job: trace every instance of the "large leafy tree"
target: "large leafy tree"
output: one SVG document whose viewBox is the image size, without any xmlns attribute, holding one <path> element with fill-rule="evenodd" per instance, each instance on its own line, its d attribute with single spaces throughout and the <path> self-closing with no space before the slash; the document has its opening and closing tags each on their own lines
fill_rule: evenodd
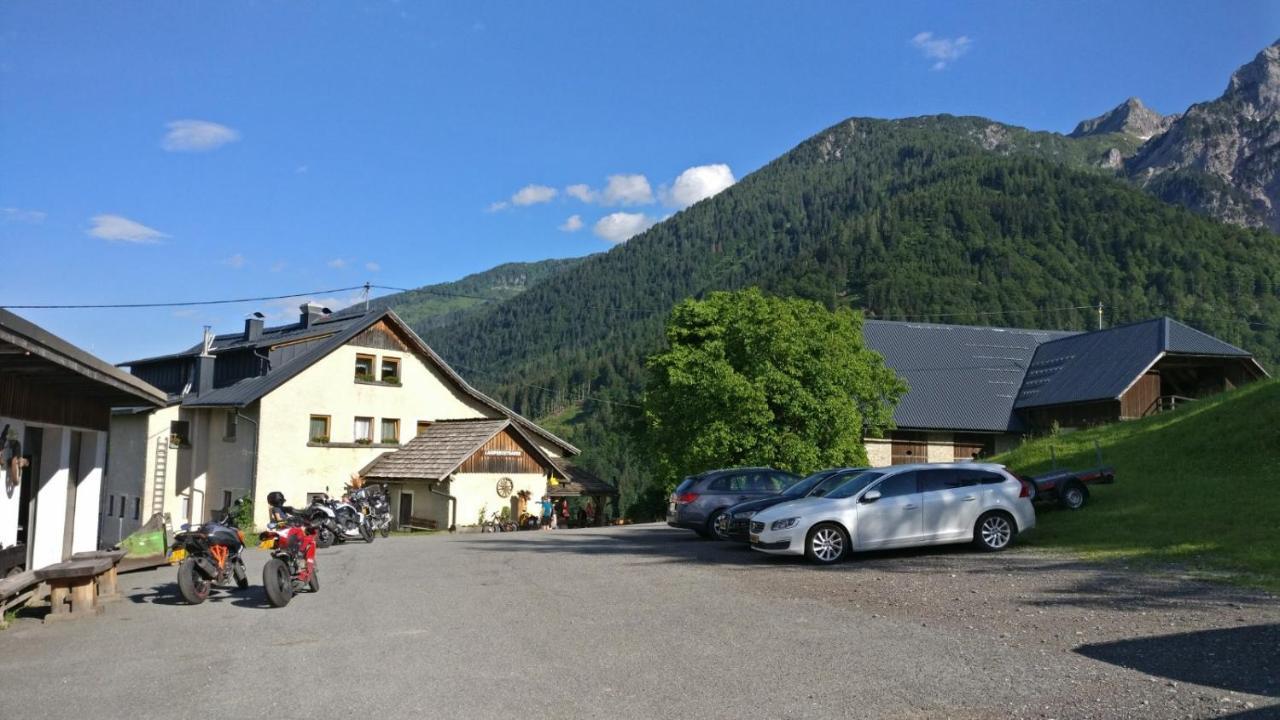
<svg viewBox="0 0 1280 720">
<path fill-rule="evenodd" d="M 643 403 L 643 443 L 668 486 L 682 475 L 715 467 L 765 465 L 802 473 L 822 467 L 866 464 L 863 434 L 879 434 L 891 426 L 893 407 L 907 388 L 863 342 L 860 315 L 848 309 L 829 310 L 817 302 L 766 296 L 756 287 L 739 291 L 711 293 L 705 300 L 686 300 L 673 309 L 666 326 L 667 349 L 649 357 Z"/>
</svg>

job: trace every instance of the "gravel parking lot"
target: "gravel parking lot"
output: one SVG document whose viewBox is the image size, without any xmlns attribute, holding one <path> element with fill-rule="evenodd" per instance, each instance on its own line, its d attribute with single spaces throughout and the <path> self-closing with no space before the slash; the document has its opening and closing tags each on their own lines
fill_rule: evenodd
<svg viewBox="0 0 1280 720">
<path fill-rule="evenodd" d="M 258 575 L 265 553 L 250 551 L 251 588 L 222 592 L 199 608 L 178 604 L 172 567 L 121 576 L 126 595 L 98 619 L 45 626 L 27 617 L 0 634 L 0 688 L 6 709 L 21 708 L 50 717 L 330 717 L 359 712 L 388 717 L 1007 718 L 1280 718 L 1280 601 L 1263 594 L 1022 550 L 990 556 L 952 548 L 866 555 L 834 568 L 816 568 L 655 525 L 568 531 L 394 538 L 320 551 L 321 593 L 300 595 L 285 609 L 266 608 Z"/>
</svg>

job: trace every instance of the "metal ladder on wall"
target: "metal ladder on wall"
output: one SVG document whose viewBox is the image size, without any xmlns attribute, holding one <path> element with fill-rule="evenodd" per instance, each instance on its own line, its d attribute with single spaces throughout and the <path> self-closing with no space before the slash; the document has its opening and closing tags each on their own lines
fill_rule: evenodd
<svg viewBox="0 0 1280 720">
<path fill-rule="evenodd" d="M 165 481 L 167 477 L 167 465 L 169 441 L 166 435 L 161 434 L 158 438 L 154 458 L 152 506 L 151 511 L 153 515 L 164 512 L 165 488 Z"/>
</svg>

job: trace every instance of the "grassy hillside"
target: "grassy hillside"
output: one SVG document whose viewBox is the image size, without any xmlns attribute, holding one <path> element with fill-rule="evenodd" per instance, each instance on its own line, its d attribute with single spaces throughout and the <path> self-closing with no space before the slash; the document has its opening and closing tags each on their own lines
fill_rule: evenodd
<svg viewBox="0 0 1280 720">
<path fill-rule="evenodd" d="M 1034 474 L 1050 469 L 1050 447 L 1055 447 L 1061 467 L 1081 467 L 1094 464 L 1093 441 L 1100 442 L 1104 462 L 1117 468 L 1117 484 L 1096 489 L 1085 509 L 1075 512 L 1052 509 L 1041 511 L 1037 530 L 1026 537 L 1029 544 L 1070 549 L 1098 557 L 1174 563 L 1212 572 L 1224 572 L 1237 579 L 1280 591 L 1280 398 L 1280 380 L 1256 384 L 1161 415 L 1030 442 L 996 459 L 1018 472 Z"/>
</svg>

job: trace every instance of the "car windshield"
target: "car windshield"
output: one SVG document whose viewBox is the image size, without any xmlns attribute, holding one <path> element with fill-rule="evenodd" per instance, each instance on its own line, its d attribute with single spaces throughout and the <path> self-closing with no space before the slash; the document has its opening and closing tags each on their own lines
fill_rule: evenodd
<svg viewBox="0 0 1280 720">
<path fill-rule="evenodd" d="M 883 472 L 868 471 L 851 476 L 844 477 L 844 482 L 836 488 L 827 493 L 826 497 L 831 498 L 849 498 L 858 493 L 870 484 L 884 475 Z"/>
<path fill-rule="evenodd" d="M 855 472 L 834 472 L 812 489 L 809 495 L 815 497 L 829 497 L 832 492 L 841 487 L 851 478 L 861 473 Z"/>
<path fill-rule="evenodd" d="M 805 497 L 809 495 L 811 490 L 830 477 L 838 471 L 833 469 L 828 469 L 816 472 L 796 482 L 783 491 L 781 495 L 787 497 Z"/>
</svg>

